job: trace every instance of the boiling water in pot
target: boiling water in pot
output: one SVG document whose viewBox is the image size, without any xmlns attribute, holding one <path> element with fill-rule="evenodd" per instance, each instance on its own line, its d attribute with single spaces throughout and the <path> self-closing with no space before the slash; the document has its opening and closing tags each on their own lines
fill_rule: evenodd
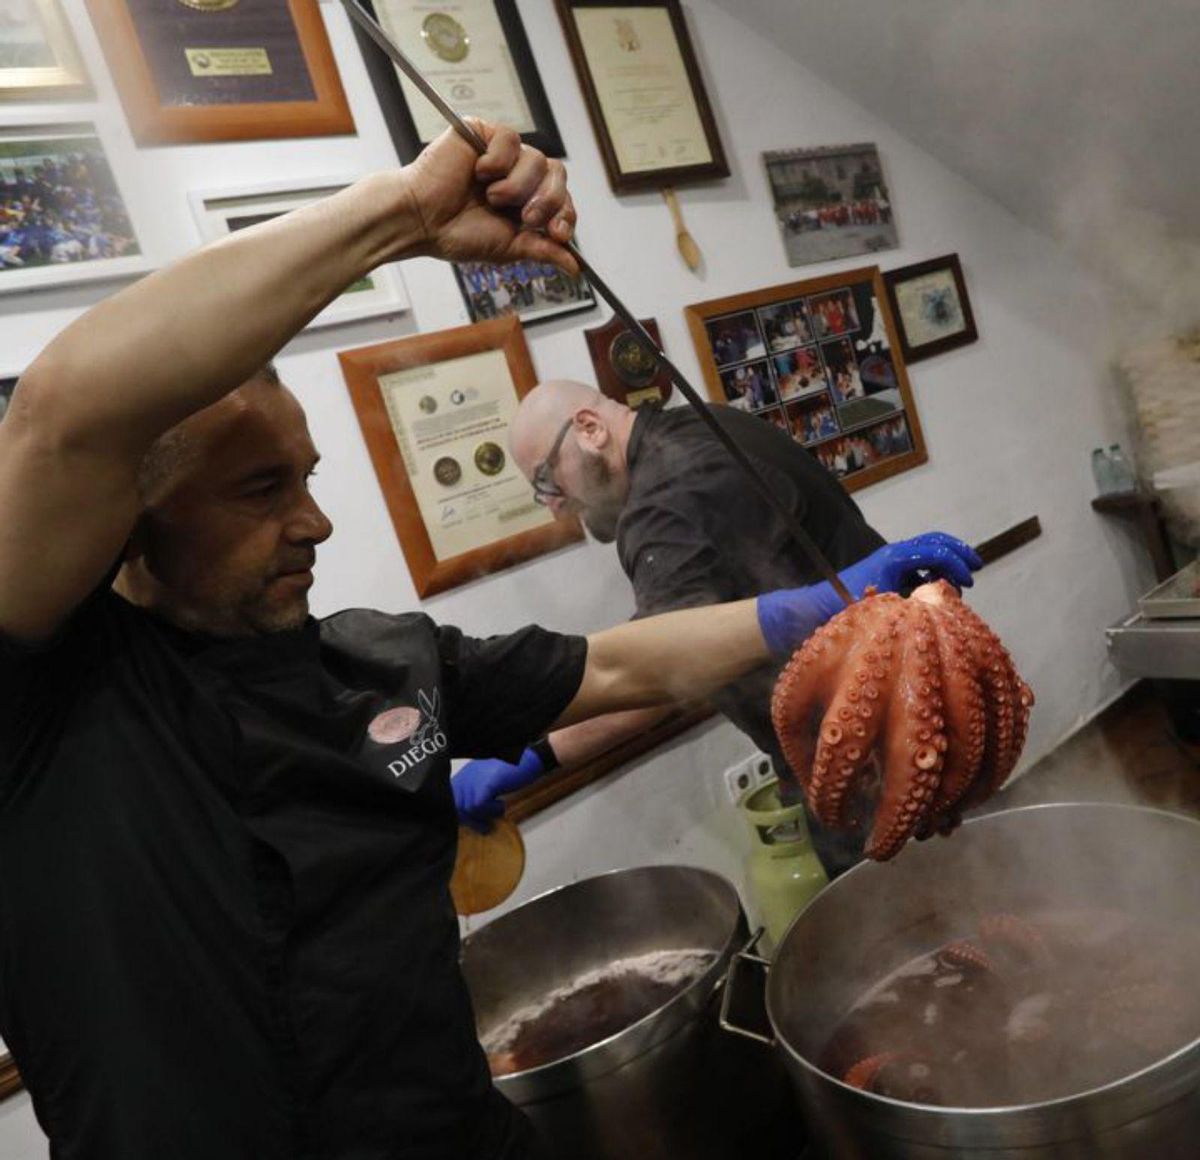
<svg viewBox="0 0 1200 1160">
<path fill-rule="evenodd" d="M 585 973 L 548 994 L 543 1000 L 521 1009 L 480 1038 L 494 1076 L 510 1074 L 566 1058 L 621 1031 L 662 1006 L 707 971 L 717 956 L 707 950 L 670 950 L 627 958 Z"/>
<path fill-rule="evenodd" d="M 1115 1081 L 1151 1064 L 1200 1036 L 1200 992 L 1195 969 L 1200 960 L 1200 936 L 1193 930 L 1175 930 L 1114 911 L 1089 909 L 1018 915 L 999 914 L 982 917 L 971 935 L 914 959 L 870 989 L 839 1024 L 817 1061 L 825 1072 L 870 1092 L 904 1101 L 953 1107 L 990 1107 L 1035 1103 L 1075 1094 Z"/>
</svg>

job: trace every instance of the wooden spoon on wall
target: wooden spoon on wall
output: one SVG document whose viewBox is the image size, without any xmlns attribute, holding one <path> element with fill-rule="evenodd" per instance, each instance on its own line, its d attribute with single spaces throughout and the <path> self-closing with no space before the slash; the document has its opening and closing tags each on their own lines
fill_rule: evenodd
<svg viewBox="0 0 1200 1160">
<path fill-rule="evenodd" d="M 674 189 L 670 187 L 662 187 L 662 193 L 673 218 L 676 230 L 676 239 L 678 250 L 691 271 L 697 270 L 702 260 L 702 254 L 696 242 L 684 224 L 681 211 Z"/>
</svg>

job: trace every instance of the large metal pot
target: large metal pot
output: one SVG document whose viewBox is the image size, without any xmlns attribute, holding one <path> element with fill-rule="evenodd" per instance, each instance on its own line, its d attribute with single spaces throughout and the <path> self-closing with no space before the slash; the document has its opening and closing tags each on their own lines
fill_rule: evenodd
<svg viewBox="0 0 1200 1160">
<path fill-rule="evenodd" d="M 780 1059 L 760 1046 L 722 1034 L 717 1024 L 717 997 L 732 957 L 745 941 L 746 925 L 736 891 L 727 880 L 704 870 L 674 866 L 650 866 L 618 871 L 558 888 L 505 915 L 463 940 L 463 966 L 482 1039 L 513 1015 L 588 972 L 633 956 L 670 950 L 705 949 L 715 954 L 711 967 L 661 1007 L 614 1035 L 562 1060 L 497 1078 L 497 1088 L 531 1117 L 553 1160 L 741 1160 L 745 1157 L 793 1160 L 802 1148 L 791 1087 Z"/>
<path fill-rule="evenodd" d="M 769 971 L 766 1000 L 771 1026 L 812 1128 L 835 1160 L 955 1160 L 959 1157 L 1163 1160 L 1200 1156 L 1200 1040 L 1189 1043 L 1151 1067 L 1106 1086 L 1063 1099 L 1014 1107 L 958 1109 L 904 1103 L 854 1089 L 821 1072 L 814 1063 L 839 1020 L 870 986 L 916 956 L 972 931 L 978 915 L 991 911 L 1032 912 L 1060 906 L 1113 906 L 1183 931 L 1196 929 L 1196 884 L 1200 879 L 1200 822 L 1151 809 L 1105 804 L 1061 804 L 1026 808 L 979 817 L 949 839 L 909 845 L 892 864 L 862 864 L 835 882 L 799 915 L 785 935 Z"/>
</svg>

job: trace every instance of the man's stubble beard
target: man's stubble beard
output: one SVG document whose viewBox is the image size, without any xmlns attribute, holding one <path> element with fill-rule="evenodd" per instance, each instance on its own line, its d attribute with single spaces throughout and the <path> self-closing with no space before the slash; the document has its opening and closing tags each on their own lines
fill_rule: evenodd
<svg viewBox="0 0 1200 1160">
<path fill-rule="evenodd" d="M 588 457 L 583 460 L 583 497 L 580 507 L 580 517 L 586 529 L 597 542 L 608 544 L 615 540 L 617 527 L 624 505 L 624 495 L 619 495 L 612 471 L 601 458 Z"/>
</svg>

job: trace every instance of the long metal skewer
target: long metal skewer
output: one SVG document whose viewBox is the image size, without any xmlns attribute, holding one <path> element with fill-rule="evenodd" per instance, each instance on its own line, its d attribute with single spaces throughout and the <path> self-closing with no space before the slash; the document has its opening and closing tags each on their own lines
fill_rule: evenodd
<svg viewBox="0 0 1200 1160">
<path fill-rule="evenodd" d="M 812 564 L 847 605 L 855 600 L 834 569 L 798 519 L 784 504 L 736 442 L 722 427 L 684 376 L 584 257 L 573 241 L 565 245 L 590 283 L 672 381 L 768 502 L 782 518 Z M 342 0 L 349 16 L 411 81 L 459 134 L 481 155 L 487 151 L 487 143 L 445 100 L 438 91 L 357 0 Z"/>
</svg>

